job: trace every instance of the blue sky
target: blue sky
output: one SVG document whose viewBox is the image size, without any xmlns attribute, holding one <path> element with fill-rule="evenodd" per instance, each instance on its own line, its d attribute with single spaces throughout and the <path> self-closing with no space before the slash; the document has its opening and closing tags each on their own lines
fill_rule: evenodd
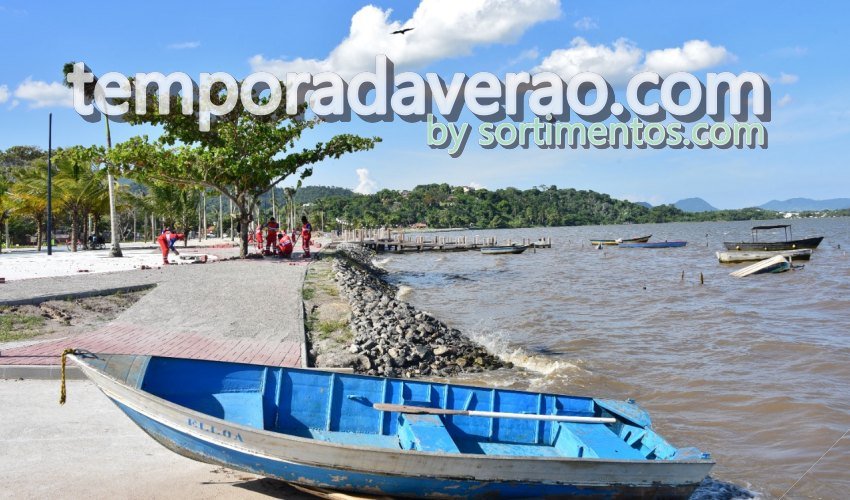
<svg viewBox="0 0 850 500">
<path fill-rule="evenodd" d="M 597 190 L 618 197 L 658 204 L 698 195 L 720 208 L 735 208 L 798 196 L 817 198 L 850 197 L 850 175 L 845 148 L 850 142 L 850 60 L 845 43 L 850 10 L 844 3 L 756 2 L 721 1 L 708 3 L 527 0 L 429 1 L 360 3 L 349 1 L 202 3 L 203 7 L 180 8 L 172 2 L 149 1 L 140 9 L 98 1 L 79 8 L 77 4 L 0 0 L 0 46 L 5 60 L 0 67 L 0 149 L 19 144 L 47 145 L 47 114 L 54 113 L 54 146 L 103 143 L 103 124 L 88 124 L 67 105 L 67 94 L 59 85 L 63 62 L 82 59 L 97 72 L 183 71 L 195 77 L 202 72 L 225 71 L 239 78 L 257 70 L 326 69 L 343 72 L 359 71 L 376 51 L 387 51 L 399 69 L 438 73 L 449 78 L 454 73 L 527 71 L 562 68 L 565 61 L 619 76 L 647 63 L 647 57 L 667 58 L 703 78 L 708 71 L 757 72 L 767 76 L 772 86 L 772 120 L 768 125 L 770 144 L 766 150 L 537 150 L 481 150 L 472 139 L 459 159 L 426 146 L 424 123 L 353 123 L 323 125 L 304 139 L 318 141 L 343 131 L 383 137 L 384 141 L 373 151 L 318 165 L 309 183 L 358 187 L 357 169 L 367 169 L 369 187 L 400 189 L 431 182 L 526 188 L 541 184 Z M 156 135 L 156 129 L 118 125 L 113 128 L 114 141 L 144 133 Z M 404 41 L 387 36 L 387 27 L 416 26 Z M 688 56 L 687 45 L 695 40 L 705 49 Z"/>
</svg>

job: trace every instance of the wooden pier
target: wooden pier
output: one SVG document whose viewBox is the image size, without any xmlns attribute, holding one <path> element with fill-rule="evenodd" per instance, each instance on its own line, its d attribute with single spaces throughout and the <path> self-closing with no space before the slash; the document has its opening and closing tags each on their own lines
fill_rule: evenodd
<svg viewBox="0 0 850 500">
<path fill-rule="evenodd" d="M 528 238 L 522 238 L 518 240 L 509 239 L 500 241 L 493 237 L 472 237 L 462 236 L 453 238 L 436 235 L 427 237 L 416 235 L 405 235 L 404 231 L 384 229 L 374 230 L 363 229 L 343 231 L 342 240 L 346 242 L 361 245 L 380 253 L 445 252 L 475 251 L 487 246 L 520 245 L 535 249 L 540 248 L 552 248 L 551 238 L 544 237 L 535 240 Z"/>
</svg>

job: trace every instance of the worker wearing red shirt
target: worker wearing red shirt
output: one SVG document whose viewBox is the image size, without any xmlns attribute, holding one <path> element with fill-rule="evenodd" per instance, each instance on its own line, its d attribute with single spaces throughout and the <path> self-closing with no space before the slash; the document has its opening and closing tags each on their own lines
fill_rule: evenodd
<svg viewBox="0 0 850 500">
<path fill-rule="evenodd" d="M 257 247 L 258 251 L 262 251 L 263 245 L 263 227 L 258 225 L 254 234 L 255 239 L 255 243 Z"/>
<path fill-rule="evenodd" d="M 278 234 L 278 242 L 277 244 L 280 256 L 283 258 L 290 258 L 293 251 L 293 244 L 292 240 L 285 231 Z"/>
<path fill-rule="evenodd" d="M 310 244 L 312 229 L 312 227 L 308 220 L 306 216 L 302 216 L 301 220 L 302 222 L 301 236 L 303 253 L 303 258 L 310 258 Z"/>
<path fill-rule="evenodd" d="M 172 251 L 179 256 L 179 252 L 174 248 L 174 244 L 176 241 L 184 239 L 184 234 L 173 232 L 167 226 L 156 240 L 161 249 L 163 258 L 163 265 L 169 265 L 168 256 L 169 251 Z"/>
<path fill-rule="evenodd" d="M 266 243 L 265 248 L 267 253 L 271 247 L 273 250 L 277 245 L 277 235 L 281 226 L 277 223 L 274 217 L 270 217 L 268 221 L 265 225 L 267 230 L 266 237 Z"/>
</svg>

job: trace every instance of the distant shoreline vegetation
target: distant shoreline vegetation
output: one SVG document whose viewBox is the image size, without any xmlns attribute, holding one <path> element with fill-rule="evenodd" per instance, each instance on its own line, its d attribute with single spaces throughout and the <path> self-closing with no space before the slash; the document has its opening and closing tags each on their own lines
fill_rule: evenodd
<svg viewBox="0 0 850 500">
<path fill-rule="evenodd" d="M 661 205 L 650 208 L 641 204 L 613 198 L 609 195 L 586 190 L 565 189 L 554 186 L 541 186 L 524 190 L 509 188 L 492 190 L 436 184 L 418 186 L 411 190 L 383 190 L 371 195 L 353 194 L 323 197 L 313 202 L 309 208 L 311 212 L 322 212 L 327 228 L 342 227 L 408 227 L 425 225 L 432 229 L 470 227 L 486 229 L 530 227 L 597 225 L 641 223 L 758 220 L 784 218 L 784 212 L 753 208 L 699 212 L 685 212 L 672 205 Z M 850 216 L 850 209 L 821 212 L 800 212 L 796 217 Z"/>
</svg>

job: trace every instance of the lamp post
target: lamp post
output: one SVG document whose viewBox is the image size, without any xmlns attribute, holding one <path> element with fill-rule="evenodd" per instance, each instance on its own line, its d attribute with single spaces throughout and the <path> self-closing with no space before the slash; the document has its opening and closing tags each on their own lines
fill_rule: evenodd
<svg viewBox="0 0 850 500">
<path fill-rule="evenodd" d="M 52 160 L 52 113 L 49 113 L 49 119 L 48 142 L 47 182 L 47 219 L 46 226 L 47 248 L 47 255 L 52 255 Z"/>
</svg>

